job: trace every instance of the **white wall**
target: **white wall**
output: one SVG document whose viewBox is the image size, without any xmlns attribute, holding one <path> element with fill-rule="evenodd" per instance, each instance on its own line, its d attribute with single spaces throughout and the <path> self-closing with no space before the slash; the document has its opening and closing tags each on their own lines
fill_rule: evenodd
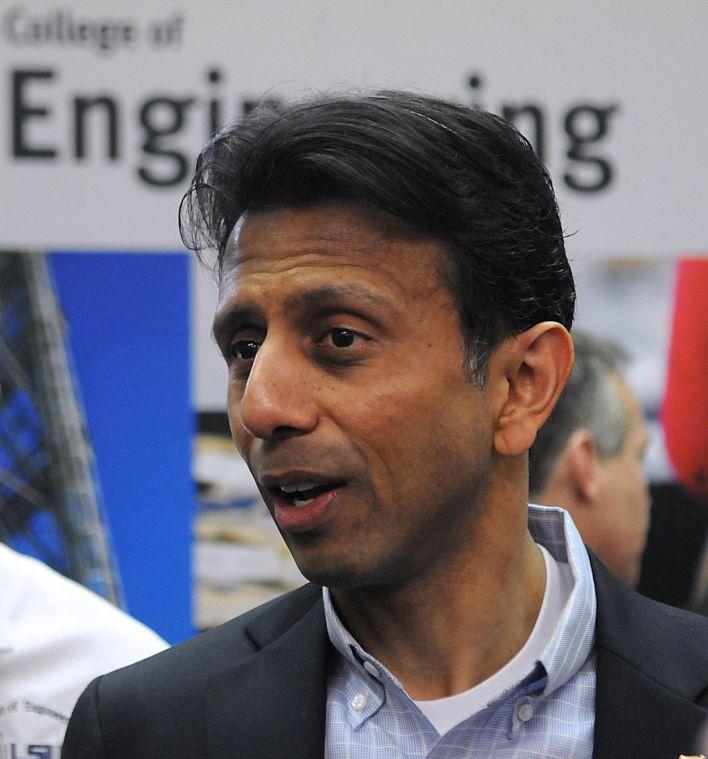
<svg viewBox="0 0 708 759">
<path fill-rule="evenodd" d="M 216 102 L 224 119 L 240 109 L 244 100 L 268 92 L 273 96 L 337 87 L 411 87 L 499 110 L 501 105 L 535 104 L 543 115 L 547 162 L 555 178 L 567 229 L 579 233 L 570 240 L 571 253 L 606 255 L 664 255 L 704 249 L 708 234 L 705 194 L 706 154 L 703 137 L 708 117 L 705 44 L 708 4 L 701 0 L 676 2 L 548 0 L 526 3 L 510 0 L 335 2 L 331 0 L 178 3 L 161 1 L 113 4 L 82 0 L 61 4 L 48 0 L 0 3 L 0 68 L 5 83 L 3 112 L 15 117 L 20 144 L 13 145 L 12 117 L 1 120 L 3 144 L 0 189 L 4 201 L 0 245 L 160 249 L 179 246 L 175 223 L 177 203 L 185 185 L 193 156 L 209 134 L 210 102 Z M 612 179 L 601 192 L 577 192 L 567 185 L 565 174 L 584 184 L 596 183 L 601 167 L 567 159 L 570 142 L 563 123 L 569 111 L 579 105 L 607 112 L 607 135 L 585 149 L 590 157 L 607 161 Z M 106 106 L 97 106 L 84 121 L 84 158 L 76 158 L 76 99 L 109 98 L 115 120 L 115 161 L 107 158 Z M 67 39 L 84 23 L 88 35 L 107 21 L 132 35 L 105 52 L 88 41 Z M 157 138 L 153 149 L 177 151 L 177 156 L 146 154 L 144 120 L 155 129 L 167 128 L 179 112 L 183 122 L 174 135 Z M 596 127 L 591 111 L 576 122 L 578 132 Z M 31 39 L 36 25 L 50 28 L 51 41 Z M 469 87 L 470 75 L 480 76 L 479 87 Z M 189 102 L 175 108 L 163 99 Z M 218 82 L 208 80 L 210 69 L 218 72 Z M 519 123 L 534 137 L 529 120 Z"/>
</svg>

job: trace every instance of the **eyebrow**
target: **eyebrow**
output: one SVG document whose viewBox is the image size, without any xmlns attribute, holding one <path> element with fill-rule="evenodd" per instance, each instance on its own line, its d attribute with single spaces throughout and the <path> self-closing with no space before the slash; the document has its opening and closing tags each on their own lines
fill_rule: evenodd
<svg viewBox="0 0 708 759">
<path fill-rule="evenodd" d="M 372 306 L 389 310 L 393 308 L 392 302 L 384 296 L 373 292 L 362 285 L 352 284 L 337 284 L 318 287 L 301 292 L 294 293 L 284 300 L 286 309 L 293 311 L 324 311 L 340 307 L 346 310 L 350 307 L 342 303 L 346 301 L 362 301 Z M 226 307 L 224 311 L 216 315 L 212 328 L 212 335 L 217 343 L 235 329 L 237 325 L 254 324 L 263 320 L 262 310 L 258 307 L 245 303 Z"/>
<path fill-rule="evenodd" d="M 327 285 L 293 294 L 286 299 L 285 304 L 288 308 L 294 309 L 301 308 L 325 308 L 337 305 L 346 300 L 356 300 L 363 301 L 373 306 L 391 309 L 393 305 L 389 299 L 371 291 L 366 287 L 353 283 L 349 284 Z"/>
<path fill-rule="evenodd" d="M 217 313 L 213 321 L 211 333 L 214 340 L 218 344 L 232 333 L 237 325 L 253 323 L 259 320 L 259 310 L 248 305 L 239 306 L 235 305 Z"/>
</svg>

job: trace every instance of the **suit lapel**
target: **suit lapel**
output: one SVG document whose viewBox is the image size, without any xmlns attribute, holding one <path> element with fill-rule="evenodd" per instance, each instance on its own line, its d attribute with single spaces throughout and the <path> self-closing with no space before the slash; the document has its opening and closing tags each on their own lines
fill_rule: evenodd
<svg viewBox="0 0 708 759">
<path fill-rule="evenodd" d="M 704 621 L 677 610 L 661 606 L 626 589 L 590 554 L 597 596 L 597 671 L 595 727 L 593 759 L 613 759 L 619 756 L 631 756 L 671 758 L 692 753 L 696 733 L 708 713 L 694 703 L 705 687 L 705 674 L 708 669 L 708 656 L 701 643 L 705 638 Z"/>
<path fill-rule="evenodd" d="M 207 755 L 209 759 L 301 759 L 313 759 L 324 754 L 326 696 L 326 677 L 329 646 L 320 598 L 302 617 L 274 639 L 268 640 L 267 625 L 261 621 L 249 630 L 261 649 L 219 677 L 211 687 L 207 705 Z M 270 625 L 272 631 L 283 624 Z"/>
</svg>

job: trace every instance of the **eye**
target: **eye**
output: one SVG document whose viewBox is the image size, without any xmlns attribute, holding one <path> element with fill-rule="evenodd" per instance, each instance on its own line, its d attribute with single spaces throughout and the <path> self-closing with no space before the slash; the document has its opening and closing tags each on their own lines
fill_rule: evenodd
<svg viewBox="0 0 708 759">
<path fill-rule="evenodd" d="M 344 328 L 333 328 L 330 333 L 331 344 L 338 348 L 346 348 L 351 347 L 359 336 L 359 335 L 351 330 Z"/>
<path fill-rule="evenodd" d="M 254 358 L 260 346 L 260 342 L 252 339 L 250 340 L 238 340 L 233 342 L 229 347 L 229 353 L 232 358 L 243 361 L 249 361 Z"/>
<path fill-rule="evenodd" d="M 339 366 L 347 366 L 359 364 L 368 356 L 372 341 L 370 337 L 358 331 L 344 327 L 327 327 L 315 341 L 316 356 L 323 362 Z"/>
</svg>

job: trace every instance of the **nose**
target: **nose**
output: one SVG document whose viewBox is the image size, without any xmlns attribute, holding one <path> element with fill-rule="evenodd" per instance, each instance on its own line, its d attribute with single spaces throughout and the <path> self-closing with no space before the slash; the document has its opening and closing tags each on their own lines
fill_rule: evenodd
<svg viewBox="0 0 708 759">
<path fill-rule="evenodd" d="M 256 355 L 247 380 L 240 396 L 234 399 L 236 419 L 245 432 L 257 438 L 266 440 L 278 435 L 305 434 L 317 426 L 319 416 L 314 394 L 314 386 L 306 358 L 292 347 L 287 347 L 279 341 L 266 338 Z"/>
</svg>

